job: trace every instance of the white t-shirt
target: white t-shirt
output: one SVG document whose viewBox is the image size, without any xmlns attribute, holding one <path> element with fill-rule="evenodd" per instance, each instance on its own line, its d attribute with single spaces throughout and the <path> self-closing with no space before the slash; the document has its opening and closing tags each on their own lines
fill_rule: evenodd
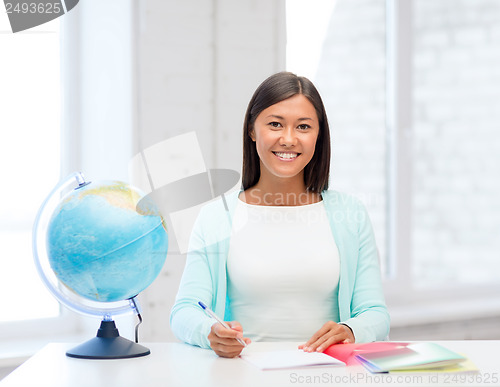
<svg viewBox="0 0 500 387">
<path fill-rule="evenodd" d="M 229 306 L 233 319 L 241 323 L 245 336 L 255 341 L 306 341 L 329 320 L 339 322 L 338 299 L 338 289 L 340 264 L 338 250 L 329 225 L 323 202 L 300 206 L 268 206 L 252 205 L 239 200 L 234 215 L 227 265 Z"/>
</svg>

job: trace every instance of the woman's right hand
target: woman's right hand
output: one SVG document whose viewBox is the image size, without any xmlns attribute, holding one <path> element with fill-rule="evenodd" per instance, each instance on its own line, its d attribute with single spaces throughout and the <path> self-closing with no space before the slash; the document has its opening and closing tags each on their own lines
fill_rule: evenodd
<svg viewBox="0 0 500 387">
<path fill-rule="evenodd" d="M 241 343 L 236 340 L 239 338 L 244 340 L 247 345 L 251 343 L 251 339 L 243 337 L 243 330 L 240 323 L 235 321 L 226 322 L 231 329 L 227 329 L 218 323 L 214 323 L 208 336 L 211 347 L 218 356 L 230 358 L 238 356 L 240 354 L 244 347 Z"/>
</svg>

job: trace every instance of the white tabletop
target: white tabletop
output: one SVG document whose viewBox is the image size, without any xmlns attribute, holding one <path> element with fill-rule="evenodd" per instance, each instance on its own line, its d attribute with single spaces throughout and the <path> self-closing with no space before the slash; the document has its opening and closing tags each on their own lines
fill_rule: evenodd
<svg viewBox="0 0 500 387">
<path fill-rule="evenodd" d="M 198 387 L 209 386 L 217 387 L 306 386 L 349 386 L 353 385 L 380 386 L 500 386 L 500 341 L 444 341 L 439 343 L 454 351 L 464 354 L 479 368 L 480 372 L 475 374 L 431 374 L 374 375 L 369 373 L 360 365 L 344 367 L 321 367 L 263 371 L 239 358 L 228 359 L 220 358 L 212 351 L 177 343 L 150 343 L 142 344 L 151 349 L 151 354 L 145 357 L 119 360 L 85 360 L 66 357 L 64 352 L 75 344 L 51 344 L 47 346 L 0 382 L 0 387 L 22 386 L 79 387 L 89 387 L 188 386 Z M 292 349 L 297 348 L 298 343 L 260 343 L 256 342 L 243 350 L 247 352 Z"/>
</svg>

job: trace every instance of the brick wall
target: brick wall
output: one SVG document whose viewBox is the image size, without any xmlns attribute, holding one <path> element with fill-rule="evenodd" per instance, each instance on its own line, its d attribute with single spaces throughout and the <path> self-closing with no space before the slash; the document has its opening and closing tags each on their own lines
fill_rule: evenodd
<svg viewBox="0 0 500 387">
<path fill-rule="evenodd" d="M 413 114 L 412 155 L 414 161 L 412 172 L 412 272 L 416 285 L 424 287 L 440 286 L 445 281 L 474 284 L 498 282 L 500 270 L 488 270 L 499 267 L 500 233 L 500 136 L 498 132 L 500 128 L 500 2 L 493 0 L 413 0 L 412 37 L 413 42 L 412 107 Z M 380 0 L 339 0 L 332 15 L 316 79 L 328 110 L 333 137 L 332 187 L 358 195 L 368 204 L 382 258 L 385 254 L 385 173 L 385 2 Z"/>
<path fill-rule="evenodd" d="M 414 1 L 414 159 L 414 215 L 413 254 L 418 260 L 414 266 L 415 276 L 420 286 L 440 285 L 444 280 L 470 284 L 480 284 L 499 280 L 500 222 L 500 100 L 500 38 L 498 31 L 500 24 L 500 2 L 492 0 L 430 1 Z"/>
</svg>

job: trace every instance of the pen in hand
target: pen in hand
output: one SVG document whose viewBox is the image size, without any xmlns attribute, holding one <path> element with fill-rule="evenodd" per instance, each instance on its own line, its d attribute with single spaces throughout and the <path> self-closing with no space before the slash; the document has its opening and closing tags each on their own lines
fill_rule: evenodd
<svg viewBox="0 0 500 387">
<path fill-rule="evenodd" d="M 213 318 L 226 329 L 232 329 L 210 309 L 202 302 L 200 300 L 198 303 L 201 308 L 208 314 Z M 242 339 L 238 338 L 236 340 L 241 344 L 246 347 L 247 345 Z"/>
</svg>

